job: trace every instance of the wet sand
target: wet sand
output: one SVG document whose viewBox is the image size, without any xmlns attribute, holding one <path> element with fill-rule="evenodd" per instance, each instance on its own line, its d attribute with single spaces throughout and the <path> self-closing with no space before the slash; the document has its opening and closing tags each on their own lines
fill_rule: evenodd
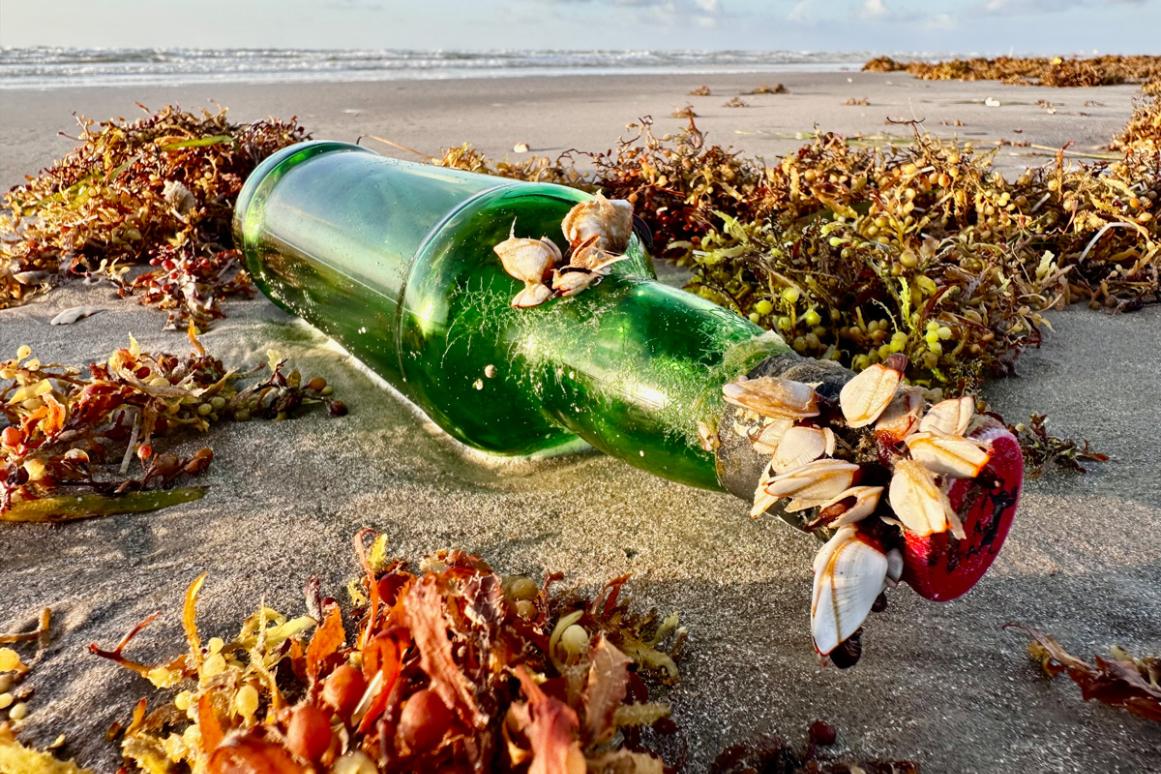
<svg viewBox="0 0 1161 774">
<path fill-rule="evenodd" d="M 229 317 L 203 336 L 205 345 L 231 365 L 262 361 L 271 345 L 330 380 L 353 411 L 340 420 L 313 413 L 292 421 L 226 426 L 204 439 L 216 452 L 204 500 L 153 514 L 121 516 L 62 527 L 7 526 L 0 530 L 0 631 L 29 623 L 43 605 L 57 611 L 58 633 L 37 673 L 25 739 L 45 743 L 64 732 L 67 752 L 99 771 L 113 771 L 117 756 L 102 732 L 148 690 L 138 677 L 87 654 L 87 643 L 111 644 L 149 612 L 165 614 L 134 646 L 134 656 L 147 661 L 181 650 L 180 595 L 201 570 L 210 572 L 202 597 L 203 633 L 227 635 L 261 600 L 292 614 L 301 610 L 301 587 L 312 573 L 336 594 L 355 569 L 349 539 L 363 525 L 385 530 L 394 554 L 415 558 L 443 546 L 479 551 L 503 572 L 567 571 L 567 582 L 589 587 L 628 571 L 637 603 L 680 612 L 691 633 L 680 684 L 667 695 L 689 746 L 688 771 L 702 771 L 722 747 L 768 731 L 799 741 L 811 720 L 823 717 L 839 727 L 841 747 L 857 755 L 918 759 L 926 772 L 1138 772 L 1157 767 L 1161 728 L 1100 705 L 1083 703 L 1071 683 L 1045 681 L 1004 623 L 1017 620 L 1051 632 L 1078 655 L 1089 656 L 1117 643 L 1139 653 L 1161 653 L 1161 461 L 1153 429 L 1161 425 L 1160 309 L 1116 317 L 1079 308 L 1052 315 L 1055 333 L 1021 360 L 1018 377 L 993 384 L 987 395 L 1009 418 L 1046 411 L 1056 431 L 1085 437 L 1115 460 L 1085 476 L 1052 473 L 1028 482 L 1017 523 L 990 574 L 962 600 L 937 606 L 902 588 L 866 628 L 864 660 L 850 672 L 818 667 L 807 630 L 813 543 L 773 520 L 751 522 L 737 499 L 671 484 L 600 455 L 586 454 L 515 466 L 483 465 L 463 454 L 314 333 L 261 299 L 229 305 Z M 925 118 L 929 130 L 988 143 L 1000 137 L 1092 151 L 1126 120 L 1136 87 L 1061 90 L 914 81 L 909 76 L 853 73 L 768 76 L 568 78 L 278 86 L 208 85 L 0 92 L 0 185 L 11 185 L 72 146 L 54 133 L 70 128 L 72 111 L 100 118 L 176 101 L 189 109 L 216 98 L 238 119 L 297 114 L 317 137 L 351 140 L 372 133 L 428 153 L 469 139 L 490 154 L 508 154 L 516 141 L 542 152 L 608 148 L 628 121 L 651 113 L 663 131 L 679 127 L 670 110 L 691 102 L 712 140 L 772 157 L 800 145 L 792 135 L 813 129 L 906 134 L 884 119 Z M 67 286 L 25 307 L 0 312 L 0 350 L 30 343 L 44 361 L 79 362 L 103 356 L 133 333 L 144 346 L 184 350 L 184 335 L 161 331 L 162 316 L 99 289 Z M 82 302 L 109 310 L 70 327 L 49 327 L 54 313 Z M 720 107 L 737 92 L 780 79 L 789 94 L 747 97 L 751 108 Z M 999 159 L 1008 168 L 1046 161 L 1029 149 L 1006 149 Z M 714 89 L 712 97 L 686 97 L 688 89 L 704 81 Z M 868 97 L 870 107 L 843 106 L 849 97 Z M 1053 114 L 1035 104 L 1042 98 L 1058 104 Z"/>
</svg>

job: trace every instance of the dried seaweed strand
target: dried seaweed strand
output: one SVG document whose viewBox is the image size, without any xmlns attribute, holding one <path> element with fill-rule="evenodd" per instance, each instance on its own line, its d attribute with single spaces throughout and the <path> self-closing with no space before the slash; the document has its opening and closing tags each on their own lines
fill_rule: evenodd
<svg viewBox="0 0 1161 774">
<path fill-rule="evenodd" d="M 1029 654 L 1051 678 L 1065 672 L 1080 688 L 1085 701 L 1095 700 L 1110 706 L 1122 708 L 1139 717 L 1161 723 L 1161 658 L 1153 657 L 1135 658 L 1122 648 L 1112 648 L 1109 659 L 1097 656 L 1091 664 L 1070 654 L 1052 637 L 1026 626 L 1010 623 L 1004 628 L 1022 633 L 1031 640 L 1028 646 Z"/>
</svg>

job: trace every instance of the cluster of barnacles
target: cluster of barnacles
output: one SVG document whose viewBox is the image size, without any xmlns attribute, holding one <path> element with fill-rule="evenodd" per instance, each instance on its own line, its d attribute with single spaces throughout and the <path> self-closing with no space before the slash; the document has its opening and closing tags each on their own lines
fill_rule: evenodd
<svg viewBox="0 0 1161 774">
<path fill-rule="evenodd" d="M 525 283 L 525 287 L 512 300 L 512 307 L 523 308 L 537 306 L 555 296 L 568 297 L 578 294 L 607 274 L 613 264 L 625 258 L 624 253 L 632 233 L 633 215 L 632 205 L 626 200 L 609 200 L 599 193 L 593 199 L 574 205 L 562 222 L 562 231 L 569 244 L 568 263 L 562 266 L 564 258 L 558 246 L 546 236 L 536 239 L 515 236 L 515 219 L 508 239 L 493 247 L 509 275 Z"/>
<path fill-rule="evenodd" d="M 961 540 L 965 537 L 959 517 L 947 495 L 954 480 L 975 478 L 987 467 L 991 452 L 989 444 L 968 436 L 977 424 L 972 397 L 943 400 L 929 407 L 920 389 L 902 383 L 907 358 L 895 354 L 882 363 L 870 366 L 844 385 L 836 402 L 817 392 L 814 385 L 768 376 L 732 382 L 723 386 L 724 398 L 758 423 L 745 430 L 756 451 L 772 456 L 757 488 L 751 515 L 756 518 L 778 504 L 785 514 L 804 513 L 803 528 L 832 534 L 815 558 L 810 628 L 816 649 L 840 666 L 851 664 L 859 652 L 858 637 L 865 618 L 882 605 L 880 594 L 897 584 L 904 572 L 904 539 L 924 539 L 947 532 Z"/>
</svg>

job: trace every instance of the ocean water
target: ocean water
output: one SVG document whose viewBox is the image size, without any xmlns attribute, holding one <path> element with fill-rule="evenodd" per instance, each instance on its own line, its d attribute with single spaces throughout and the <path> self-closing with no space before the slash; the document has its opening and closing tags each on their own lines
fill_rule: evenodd
<svg viewBox="0 0 1161 774">
<path fill-rule="evenodd" d="M 89 49 L 39 47 L 31 48 L 0 48 L 0 88 L 47 88 L 144 84 L 161 85 L 214 82 L 359 81 L 430 79 L 540 75 L 765 72 L 857 70 L 871 54 L 866 52 L 724 51 L 593 50 L 491 51 L 333 50 L 281 49 Z"/>
</svg>

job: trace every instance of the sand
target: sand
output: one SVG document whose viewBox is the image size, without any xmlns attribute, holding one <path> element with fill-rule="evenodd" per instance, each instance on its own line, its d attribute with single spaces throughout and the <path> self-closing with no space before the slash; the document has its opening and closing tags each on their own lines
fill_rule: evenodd
<svg viewBox="0 0 1161 774">
<path fill-rule="evenodd" d="M 1047 411 L 1056 430 L 1085 437 L 1115 459 L 1084 476 L 1052 473 L 1027 483 L 1019 517 L 992 572 L 962 600 L 937 606 L 901 589 L 868 625 L 863 662 L 850 672 L 820 667 L 811 650 L 807 622 L 814 543 L 773 520 L 750 522 L 739 500 L 668 483 L 606 457 L 590 454 L 504 467 L 472 460 L 359 371 L 317 334 L 260 299 L 234 304 L 203 341 L 230 364 L 259 361 L 271 345 L 330 380 L 353 411 L 341 420 L 315 413 L 281 424 L 253 422 L 216 430 L 207 440 L 216 451 L 205 500 L 153 514 L 122 516 L 61 527 L 7 526 L 0 530 L 0 631 L 29 623 L 44 605 L 57 612 L 56 638 L 37 673 L 26 738 L 43 743 L 65 732 L 68 752 L 101 772 L 115 769 L 116 753 L 101 735 L 148 688 L 139 678 L 86 654 L 87 643 L 111 644 L 147 613 L 165 612 L 133 649 L 145 661 L 181 650 L 178 614 L 183 587 L 200 572 L 209 571 L 201 609 L 205 634 L 229 634 L 260 599 L 291 613 L 301 611 L 301 587 L 313 573 L 333 592 L 355 571 L 349 539 L 363 525 L 385 530 L 395 555 L 415 558 L 446 545 L 479 551 L 504 572 L 567 571 L 569 583 L 589 587 L 628 571 L 637 603 L 680 612 L 691 636 L 680 683 L 668 696 L 688 744 L 688 771 L 703 771 L 721 747 L 769 731 L 799 740 L 810 720 L 825 718 L 840 728 L 840 747 L 858 755 L 918 759 L 928 772 L 1068 772 L 1156 770 L 1161 729 L 1100 705 L 1083 703 L 1071 683 L 1043 679 L 1005 623 L 1018 620 L 1051 632 L 1081 656 L 1117 643 L 1139 652 L 1161 653 L 1161 461 L 1153 435 L 1161 422 L 1161 369 L 1157 361 L 1161 309 L 1115 317 L 1078 308 L 1051 315 L 1056 332 L 1020 361 L 1019 376 L 992 385 L 987 395 L 1009 418 Z M 931 130 L 989 141 L 999 137 L 1092 150 L 1125 121 L 1135 89 L 1055 90 L 914 81 L 904 75 L 817 75 L 523 79 L 276 87 L 235 85 L 0 92 L 0 185 L 11 185 L 70 146 L 53 132 L 69 128 L 71 110 L 102 117 L 177 100 L 189 108 L 215 97 L 239 119 L 296 113 L 318 136 L 347 140 L 373 133 L 428 152 L 470 139 L 490 153 L 506 153 L 518 141 L 544 152 L 608 146 L 627 121 L 651 112 L 664 129 L 678 126 L 669 111 L 691 101 L 714 140 L 772 156 L 796 146 L 790 135 L 818 126 L 850 132 L 907 131 L 882 125 L 885 117 L 925 117 Z M 75 362 L 102 356 L 133 332 L 144 346 L 183 350 L 184 337 L 161 331 L 162 317 L 100 289 L 68 286 L 22 308 L 0 311 L 0 351 L 29 342 L 44 360 Z M 738 90 L 781 79 L 790 94 L 749 98 L 753 108 L 720 108 Z M 54 313 L 83 301 L 109 310 L 70 327 L 49 327 Z M 1009 167 L 1044 161 L 1019 148 L 1000 159 Z M 712 98 L 685 97 L 701 81 L 715 89 Z M 870 107 L 843 107 L 847 97 L 868 97 Z M 1038 98 L 1058 103 L 1055 114 L 1035 105 Z"/>
</svg>

